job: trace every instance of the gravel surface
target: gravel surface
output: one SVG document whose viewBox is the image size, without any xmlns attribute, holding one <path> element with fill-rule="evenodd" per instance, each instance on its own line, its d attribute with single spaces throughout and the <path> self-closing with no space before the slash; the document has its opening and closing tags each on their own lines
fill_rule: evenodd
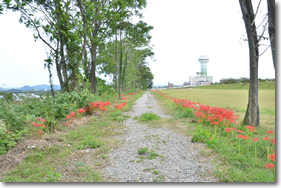
<svg viewBox="0 0 281 188">
<path fill-rule="evenodd" d="M 193 151 L 191 147 L 189 147 L 190 143 L 186 136 L 163 127 L 159 128 L 153 128 L 144 124 L 140 124 L 132 117 L 139 116 L 146 112 L 152 112 L 163 118 L 170 118 L 162 112 L 153 95 L 147 92 L 138 99 L 131 110 L 125 114 L 131 117 L 123 122 L 125 126 L 123 134 L 115 137 L 123 143 L 119 148 L 111 151 L 108 155 L 109 163 L 103 172 L 107 178 L 109 182 L 151 182 L 155 181 L 164 182 L 213 182 L 217 180 L 214 177 L 209 175 L 210 173 L 209 168 L 211 164 L 203 163 L 199 163 L 193 156 Z M 158 155 L 155 159 L 149 160 L 147 157 L 152 148 Z M 139 148 L 149 148 L 148 152 L 144 155 L 137 154 Z"/>
</svg>

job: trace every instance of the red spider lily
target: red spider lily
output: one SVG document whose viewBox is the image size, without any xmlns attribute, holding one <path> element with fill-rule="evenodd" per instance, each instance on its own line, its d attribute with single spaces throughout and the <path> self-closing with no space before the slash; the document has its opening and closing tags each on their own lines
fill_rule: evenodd
<svg viewBox="0 0 281 188">
<path fill-rule="evenodd" d="M 34 126 L 37 126 L 40 125 L 34 122 L 30 123 Z"/>
<path fill-rule="evenodd" d="M 4 129 L 3 131 L 5 134 L 9 132 L 9 130 L 7 128 L 6 131 Z"/>
<path fill-rule="evenodd" d="M 237 129 L 233 127 L 232 129 L 234 130 Z"/>
<path fill-rule="evenodd" d="M 46 123 L 46 120 L 41 118 L 40 121 L 44 123 L 45 121 Z"/>
<path fill-rule="evenodd" d="M 66 126 L 69 126 L 69 124 L 66 124 Z"/>
<path fill-rule="evenodd" d="M 273 161 L 274 163 L 275 161 L 275 154 L 273 154 L 269 156 L 269 159 Z"/>
<path fill-rule="evenodd" d="M 42 134 L 44 132 L 41 131 L 39 132 L 38 133 L 38 134 Z"/>
<path fill-rule="evenodd" d="M 231 132 L 231 128 L 225 128 L 224 131 L 227 132 Z"/>
<path fill-rule="evenodd" d="M 254 138 L 251 140 L 255 141 L 258 141 L 258 138 Z"/>
<path fill-rule="evenodd" d="M 249 131 L 250 132 L 254 132 L 254 129 L 250 128 Z"/>
<path fill-rule="evenodd" d="M 275 144 L 275 139 L 272 139 L 271 142 L 274 146 Z"/>
<path fill-rule="evenodd" d="M 68 119 L 72 117 L 74 120 L 74 117 L 73 117 L 75 114 L 75 112 L 71 112 L 70 114 L 66 116 L 66 119 Z"/>
<path fill-rule="evenodd" d="M 99 108 L 103 111 L 107 110 L 106 109 L 102 107 L 103 108 Z"/>
<path fill-rule="evenodd" d="M 240 130 L 235 131 L 238 133 L 244 133 Z"/>
<path fill-rule="evenodd" d="M 211 140 L 212 138 L 213 137 L 208 138 Z"/>
<path fill-rule="evenodd" d="M 218 125 L 218 122 L 213 122 L 210 124 L 214 125 Z"/>
<path fill-rule="evenodd" d="M 262 138 L 265 140 L 269 140 L 269 138 L 267 137 Z"/>
<path fill-rule="evenodd" d="M 246 136 L 242 135 L 238 135 L 237 137 L 242 139 L 246 139 L 244 140 L 248 139 Z"/>
<path fill-rule="evenodd" d="M 80 113 L 84 113 L 85 111 L 85 109 L 82 108 L 78 109 L 77 113 L 78 111 L 79 115 Z"/>
<path fill-rule="evenodd" d="M 273 134 L 274 133 L 270 130 L 266 132 L 269 134 Z"/>
<path fill-rule="evenodd" d="M 121 94 L 121 98 L 122 97 L 125 95 Z"/>
<path fill-rule="evenodd" d="M 227 126 L 229 124 L 225 123 L 223 124 Z"/>
<path fill-rule="evenodd" d="M 246 125 L 245 128 L 250 128 L 250 126 L 248 125 Z"/>
<path fill-rule="evenodd" d="M 272 169 L 274 168 L 274 165 L 271 163 L 269 163 L 264 166 L 264 167 Z"/>
<path fill-rule="evenodd" d="M 202 121 L 203 120 L 199 120 L 197 121 L 201 123 Z"/>
</svg>

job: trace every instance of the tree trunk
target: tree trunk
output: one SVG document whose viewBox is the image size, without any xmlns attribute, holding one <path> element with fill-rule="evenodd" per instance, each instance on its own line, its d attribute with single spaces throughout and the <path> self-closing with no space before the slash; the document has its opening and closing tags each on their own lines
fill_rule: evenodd
<svg viewBox="0 0 281 188">
<path fill-rule="evenodd" d="M 117 50 L 118 50 L 117 47 L 117 32 L 115 36 L 116 38 L 115 43 L 116 41 L 115 52 L 115 63 L 116 61 L 115 73 L 114 78 L 115 76 L 115 89 L 116 97 L 118 95 L 117 84 L 117 80 L 118 68 L 117 53 L 118 53 Z"/>
<path fill-rule="evenodd" d="M 64 38 L 61 32 L 62 29 L 61 28 L 60 23 L 61 19 L 59 13 L 59 11 L 61 11 L 58 6 L 58 4 L 56 1 L 55 6 L 58 11 L 56 11 L 56 15 L 58 24 L 58 32 L 60 40 L 60 57 L 61 55 L 60 63 L 62 66 L 64 80 L 63 89 L 64 87 L 66 91 L 69 92 L 68 82 L 67 71 L 65 59 L 64 52 L 64 40 L 63 40 Z"/>
<path fill-rule="evenodd" d="M 268 10 L 268 19 L 269 25 L 268 29 L 270 38 L 271 46 L 272 55 L 274 67 L 275 70 L 275 0 L 267 0 Z"/>
<path fill-rule="evenodd" d="M 97 94 L 96 79 L 95 70 L 96 66 L 95 68 L 96 58 L 96 46 L 92 40 L 91 44 L 92 42 L 91 47 L 91 65 L 90 78 L 91 86 L 90 84 L 91 88 L 91 93 L 96 94 Z"/>
<path fill-rule="evenodd" d="M 247 33 L 249 49 L 250 61 L 250 75 L 249 92 L 248 105 L 244 119 L 243 123 L 252 126 L 259 126 L 259 116 L 258 95 L 258 57 L 259 59 L 258 42 L 256 28 L 255 23 L 252 24 L 253 21 L 255 16 L 254 14 L 251 0 L 239 0 L 240 5 L 243 16 L 244 21 Z"/>
<path fill-rule="evenodd" d="M 57 49 L 55 59 L 57 74 L 57 75 L 59 79 L 60 86 L 62 91 L 64 91 L 63 82 L 61 72 L 61 66 L 58 59 L 59 59 L 58 55 L 59 45 L 59 41 L 57 41 Z"/>
<path fill-rule="evenodd" d="M 121 83 L 122 79 L 122 62 L 123 64 L 122 60 L 123 56 L 122 51 L 122 41 L 121 39 L 122 33 L 120 29 L 120 55 L 119 70 L 119 77 L 118 75 L 119 79 L 119 100 L 121 100 L 121 89 L 122 81 Z"/>
</svg>

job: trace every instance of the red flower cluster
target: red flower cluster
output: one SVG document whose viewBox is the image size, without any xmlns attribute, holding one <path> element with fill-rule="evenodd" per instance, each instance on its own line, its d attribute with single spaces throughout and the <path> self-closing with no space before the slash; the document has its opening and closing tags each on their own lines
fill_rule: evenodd
<svg viewBox="0 0 281 188">
<path fill-rule="evenodd" d="M 215 107 L 206 106 L 202 104 L 189 101 L 185 99 L 181 99 L 169 97 L 162 93 L 158 91 L 152 90 L 155 92 L 156 92 L 167 99 L 176 103 L 178 104 L 176 105 L 182 105 L 182 107 L 191 108 L 195 110 L 194 115 L 195 113 L 195 118 L 199 118 L 203 121 L 211 122 L 209 123 L 214 124 L 220 125 L 219 126 L 224 124 L 228 125 L 231 123 L 236 123 L 235 118 L 236 120 L 239 116 L 238 115 L 234 115 L 232 109 L 226 110 L 228 109 Z"/>
<path fill-rule="evenodd" d="M 124 102 L 120 104 L 116 104 L 115 107 L 115 108 L 119 109 L 123 108 L 126 104 L 126 102 Z"/>
<path fill-rule="evenodd" d="M 258 138 L 254 138 L 251 140 L 255 141 L 258 141 Z"/>
<path fill-rule="evenodd" d="M 247 125 L 246 124 L 245 128 L 248 129 L 249 132 L 254 132 L 255 128 L 255 127 Z"/>
<path fill-rule="evenodd" d="M 85 112 L 85 109 L 82 108 L 78 109 L 77 113 L 78 112 L 80 114 Z"/>
<path fill-rule="evenodd" d="M 9 132 L 9 130 L 7 128 L 6 131 L 4 129 L 3 131 L 5 134 Z"/>
<path fill-rule="evenodd" d="M 73 117 L 75 114 L 75 112 L 71 112 L 70 114 L 66 116 L 66 119 L 70 119 L 68 118 L 76 119 Z"/>
<path fill-rule="evenodd" d="M 244 140 L 248 139 L 248 137 L 243 135 L 238 135 L 237 137 L 242 139 L 246 139 Z"/>
<path fill-rule="evenodd" d="M 274 163 L 275 161 L 275 154 L 271 154 L 273 155 L 269 155 L 269 159 L 273 161 Z"/>
<path fill-rule="evenodd" d="M 129 93 L 126 95 L 135 95 L 137 93 Z"/>
<path fill-rule="evenodd" d="M 33 122 L 30 123 L 37 128 L 41 127 L 45 128 L 46 126 L 44 124 Z M 39 121 L 43 123 L 47 121 L 46 120 L 40 117 L 33 120 L 38 121 Z"/>
<path fill-rule="evenodd" d="M 266 132 L 269 134 L 273 134 L 274 133 L 270 130 Z"/>
<path fill-rule="evenodd" d="M 128 97 L 121 97 L 122 100 L 130 99 Z"/>
<path fill-rule="evenodd" d="M 231 132 L 231 128 L 229 127 L 227 128 L 225 128 L 224 131 L 227 132 Z"/>
<path fill-rule="evenodd" d="M 267 168 L 273 169 L 274 167 L 274 165 L 270 163 L 268 163 L 268 164 L 264 166 Z"/>
<path fill-rule="evenodd" d="M 100 102 L 94 101 L 96 102 L 91 102 L 90 104 L 90 108 L 91 110 L 99 108 L 100 110 L 104 111 L 107 109 L 103 108 L 111 104 L 109 101 L 103 102 L 105 101 L 98 101 Z"/>
</svg>

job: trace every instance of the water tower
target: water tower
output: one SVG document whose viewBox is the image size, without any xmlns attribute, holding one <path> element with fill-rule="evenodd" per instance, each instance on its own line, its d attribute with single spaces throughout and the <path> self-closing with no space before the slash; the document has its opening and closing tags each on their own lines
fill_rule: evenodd
<svg viewBox="0 0 281 188">
<path fill-rule="evenodd" d="M 207 79 L 207 63 L 209 62 L 209 58 L 205 55 L 201 55 L 198 61 L 199 61 L 200 64 L 201 62 L 201 75 L 205 75 Z"/>
</svg>

